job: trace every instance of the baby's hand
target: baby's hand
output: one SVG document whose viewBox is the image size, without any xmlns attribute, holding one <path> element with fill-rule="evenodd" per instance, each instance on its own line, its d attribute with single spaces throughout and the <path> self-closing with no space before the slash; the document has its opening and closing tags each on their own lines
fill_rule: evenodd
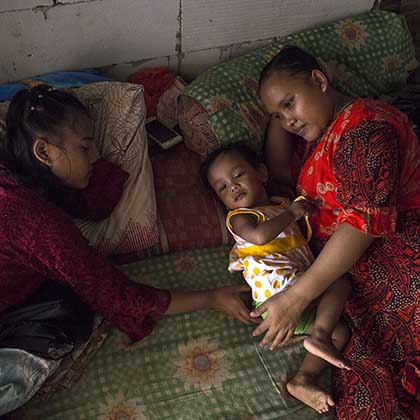
<svg viewBox="0 0 420 420">
<path fill-rule="evenodd" d="M 301 218 L 305 216 L 310 216 L 316 213 L 317 212 L 317 208 L 307 200 L 306 199 L 304 200 L 296 201 L 291 204 L 288 208 L 288 209 L 293 215 L 295 219 L 295 220 L 299 220 Z"/>
</svg>

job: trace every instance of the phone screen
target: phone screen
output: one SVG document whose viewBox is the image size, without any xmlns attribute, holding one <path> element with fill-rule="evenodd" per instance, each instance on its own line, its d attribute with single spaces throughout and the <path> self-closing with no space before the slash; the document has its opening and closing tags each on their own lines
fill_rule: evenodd
<svg viewBox="0 0 420 420">
<path fill-rule="evenodd" d="M 177 136 L 177 133 L 173 131 L 159 121 L 157 120 L 153 120 L 147 123 L 146 124 L 146 129 L 148 133 L 152 136 L 158 141 L 162 143 L 166 142 Z"/>
</svg>

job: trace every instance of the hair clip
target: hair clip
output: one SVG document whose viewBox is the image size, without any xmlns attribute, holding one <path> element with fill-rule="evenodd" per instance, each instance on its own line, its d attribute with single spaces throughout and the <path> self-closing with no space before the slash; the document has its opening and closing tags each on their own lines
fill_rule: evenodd
<svg viewBox="0 0 420 420">
<path fill-rule="evenodd" d="M 43 98 L 43 95 L 42 94 L 38 94 L 38 98 L 41 99 Z"/>
<path fill-rule="evenodd" d="M 32 105 L 30 108 L 30 111 L 34 111 L 35 109 L 34 105 L 33 107 Z"/>
<path fill-rule="evenodd" d="M 55 90 L 54 87 L 50 87 L 52 86 L 48 87 L 47 92 L 51 92 Z"/>
</svg>

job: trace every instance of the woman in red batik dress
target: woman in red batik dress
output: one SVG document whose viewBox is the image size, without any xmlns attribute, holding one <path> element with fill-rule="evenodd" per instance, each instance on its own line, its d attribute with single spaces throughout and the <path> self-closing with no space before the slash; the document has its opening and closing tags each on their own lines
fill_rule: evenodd
<svg viewBox="0 0 420 420">
<path fill-rule="evenodd" d="M 347 319 L 352 330 L 352 338 L 344 353 L 354 365 L 352 370 L 335 370 L 336 415 L 340 420 L 419 419 L 420 378 L 420 148 L 418 140 L 406 116 L 390 105 L 370 99 L 352 99 L 334 89 L 316 59 L 296 47 L 288 47 L 280 52 L 266 67 L 261 75 L 259 92 L 261 100 L 271 116 L 267 134 L 266 153 L 268 166 L 279 180 L 292 183 L 294 170 L 287 170 L 293 154 L 299 157 L 297 177 L 297 191 L 318 205 L 320 212 L 311 218 L 315 247 L 319 253 L 314 263 L 294 286 L 270 299 L 252 315 L 257 316 L 268 309 L 269 317 L 254 330 L 254 336 L 266 332 L 262 344 L 271 343 L 275 347 L 290 337 L 290 330 L 307 304 L 316 298 L 340 276 L 347 272 L 351 278 L 353 290 L 346 308 Z M 291 142 L 287 131 L 302 138 Z"/>
</svg>

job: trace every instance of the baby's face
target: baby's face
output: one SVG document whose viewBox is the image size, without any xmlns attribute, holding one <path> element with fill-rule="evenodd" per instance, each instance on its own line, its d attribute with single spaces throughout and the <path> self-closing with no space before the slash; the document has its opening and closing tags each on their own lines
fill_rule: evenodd
<svg viewBox="0 0 420 420">
<path fill-rule="evenodd" d="M 238 153 L 233 151 L 220 154 L 209 168 L 207 178 L 209 183 L 225 206 L 230 210 L 242 207 L 252 207 L 267 199 L 267 195 L 264 186 L 267 180 L 267 175 L 262 164 L 260 168 L 255 168 L 249 163 Z"/>
</svg>

